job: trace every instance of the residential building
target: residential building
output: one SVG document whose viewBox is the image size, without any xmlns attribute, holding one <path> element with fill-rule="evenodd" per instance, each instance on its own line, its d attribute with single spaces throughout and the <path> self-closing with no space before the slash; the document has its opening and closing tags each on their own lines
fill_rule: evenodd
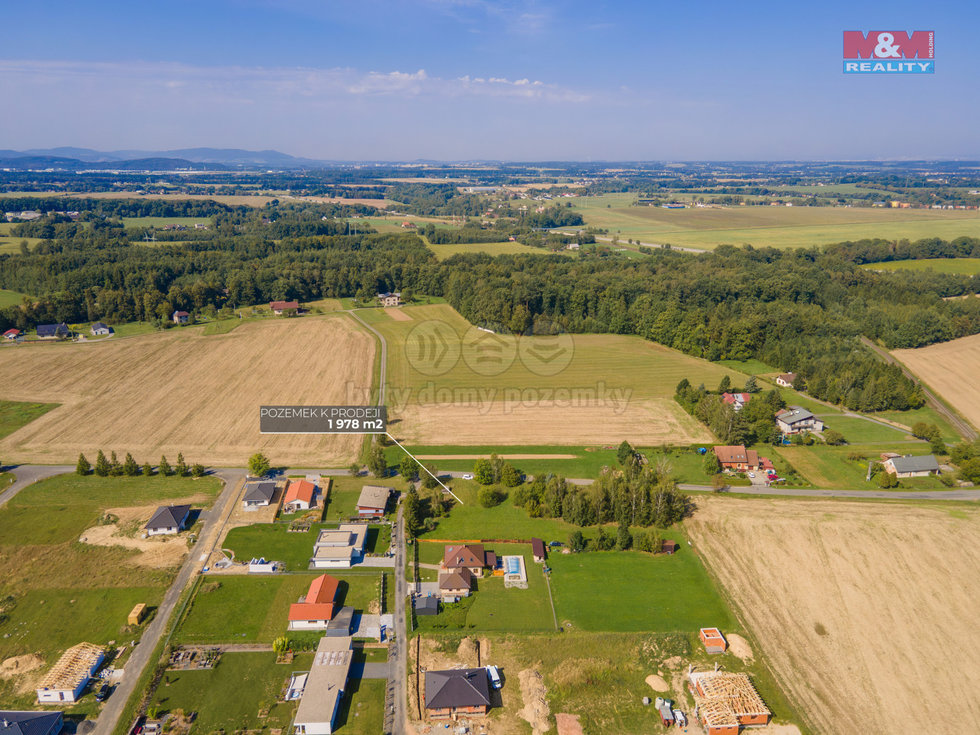
<svg viewBox="0 0 980 735">
<path fill-rule="evenodd" d="M 701 672 L 690 671 L 688 675 L 690 683 L 689 688 L 695 701 L 697 714 L 708 735 L 737 735 L 741 727 L 758 727 L 768 725 L 772 715 L 746 674 L 718 670 Z"/>
<path fill-rule="evenodd" d="M 387 307 L 396 307 L 402 304 L 400 292 L 390 292 L 386 293 L 379 293 L 377 296 L 382 306 Z"/>
<path fill-rule="evenodd" d="M 64 322 L 59 324 L 52 324 L 38 325 L 36 329 L 38 338 L 41 339 L 65 339 L 71 336 L 71 332 Z"/>
<path fill-rule="evenodd" d="M 486 714 L 491 706 L 488 674 L 485 668 L 426 671 L 424 679 L 424 697 L 426 713 L 434 719 L 450 718 L 459 715 L 469 716 Z"/>
<path fill-rule="evenodd" d="M 245 509 L 255 509 L 261 507 L 266 507 L 270 505 L 275 497 L 276 489 L 276 483 L 273 481 L 253 481 L 247 483 L 245 489 L 242 502 Z"/>
<path fill-rule="evenodd" d="M 293 723 L 293 735 L 331 735 L 334 731 L 335 721 L 346 686 L 353 657 L 353 645 L 351 636 L 333 637 L 324 636 L 320 639 L 309 674 L 306 678 L 301 698 Z"/>
<path fill-rule="evenodd" d="M 337 530 L 327 529 L 321 530 L 314 546 L 314 552 L 310 562 L 310 567 L 314 569 L 341 568 L 349 568 L 363 560 L 368 524 L 359 523 L 341 524 Z"/>
<path fill-rule="evenodd" d="M 365 485 L 362 489 L 357 502 L 357 506 L 358 516 L 362 518 L 379 518 L 384 516 L 390 496 L 394 492 L 394 488 L 382 486 Z"/>
<path fill-rule="evenodd" d="M 184 527 L 189 518 L 191 505 L 171 505 L 159 507 L 145 526 L 148 535 L 162 535 L 167 534 L 171 535 L 179 533 Z"/>
<path fill-rule="evenodd" d="M 465 567 L 446 571 L 439 572 L 439 594 L 444 602 L 456 602 L 461 598 L 469 596 L 472 588 L 473 575 L 469 569 Z"/>
<path fill-rule="evenodd" d="M 785 373 L 777 376 L 775 381 L 777 385 L 782 387 L 793 388 L 797 377 L 795 373 Z"/>
<path fill-rule="evenodd" d="M 311 582 L 307 595 L 298 602 L 291 604 L 288 615 L 288 630 L 325 630 L 337 610 L 336 600 L 339 589 L 339 580 L 325 574 L 316 578 Z"/>
<path fill-rule="evenodd" d="M 21 335 L 21 331 L 15 328 L 7 329 L 3 334 L 4 339 L 11 340 L 15 339 Z"/>
<path fill-rule="evenodd" d="M 90 328 L 91 334 L 95 336 L 103 336 L 111 334 L 113 330 L 103 322 L 99 321 L 92 324 Z"/>
<path fill-rule="evenodd" d="M 308 510 L 315 505 L 315 499 L 317 488 L 315 484 L 306 480 L 295 480 L 290 482 L 287 487 L 283 502 L 284 511 L 293 512 L 301 510 Z"/>
<path fill-rule="evenodd" d="M 805 431 L 818 432 L 822 431 L 824 427 L 823 422 L 808 410 L 797 406 L 791 406 L 778 412 L 775 417 L 777 426 L 784 435 L 797 434 Z"/>
<path fill-rule="evenodd" d="M 753 471 L 759 468 L 760 462 L 757 450 L 748 450 L 742 445 L 713 446 L 714 453 L 723 469 L 738 472 L 744 472 Z"/>
<path fill-rule="evenodd" d="M 276 301 L 270 302 L 270 308 L 275 315 L 281 315 L 286 312 L 299 313 L 299 303 L 296 299 L 290 301 Z"/>
<path fill-rule="evenodd" d="M 722 399 L 725 404 L 732 406 L 735 411 L 740 411 L 752 398 L 751 394 L 745 393 L 722 393 Z"/>
<path fill-rule="evenodd" d="M 492 552 L 487 552 L 482 544 L 469 544 L 465 545 L 447 545 L 444 550 L 444 558 L 440 567 L 445 570 L 456 570 L 466 567 L 473 576 L 479 577 L 483 575 L 483 568 L 495 566 L 497 556 Z M 493 556 L 493 563 L 488 563 L 488 554 Z"/>
<path fill-rule="evenodd" d="M 175 324 L 186 324 L 189 322 L 189 318 L 190 314 L 185 311 L 178 311 L 173 312 L 172 319 Z"/>
<path fill-rule="evenodd" d="M 86 686 L 104 660 L 104 651 L 102 647 L 88 643 L 81 643 L 66 650 L 56 663 L 40 681 L 36 690 L 39 703 L 73 703 L 80 697 Z"/>
<path fill-rule="evenodd" d="M 914 456 L 910 455 L 891 457 L 882 461 L 885 470 L 899 478 L 921 477 L 940 474 L 940 468 L 937 460 L 933 454 L 921 456 Z"/>
<path fill-rule="evenodd" d="M 6 711 L 0 710 L 0 735 L 58 735 L 63 727 L 63 714 L 59 711 L 44 712 L 36 711 Z"/>
</svg>

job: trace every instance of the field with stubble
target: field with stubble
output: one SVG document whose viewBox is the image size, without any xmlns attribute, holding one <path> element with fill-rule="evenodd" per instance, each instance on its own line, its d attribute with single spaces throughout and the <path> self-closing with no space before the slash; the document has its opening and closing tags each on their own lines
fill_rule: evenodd
<svg viewBox="0 0 980 735">
<path fill-rule="evenodd" d="M 345 464 L 357 454 L 361 436 L 272 436 L 259 434 L 259 406 L 265 404 L 344 404 L 348 382 L 362 389 L 372 386 L 374 340 L 345 315 L 245 323 L 228 334 L 205 336 L 200 328 L 171 329 L 165 333 L 91 343 L 8 347 L 0 350 L 0 398 L 63 404 L 0 441 L 0 455 L 7 461 L 52 463 L 74 462 L 81 450 L 92 460 L 97 450 L 131 452 L 138 462 L 155 462 L 165 453 L 172 462 L 180 450 L 189 462 L 240 467 L 254 451 L 264 451 L 274 464 L 312 465 Z"/>
<path fill-rule="evenodd" d="M 974 335 L 915 349 L 899 349 L 893 351 L 893 355 L 939 394 L 975 427 L 980 427 L 980 383 L 977 379 L 978 366 L 980 366 L 980 335 Z"/>
<path fill-rule="evenodd" d="M 793 699 L 817 732 L 861 735 L 904 731 L 910 723 L 922 721 L 923 711 L 937 714 L 923 725 L 928 733 L 964 734 L 980 732 L 980 703 L 972 683 L 980 679 L 980 664 L 971 644 L 976 630 L 976 600 L 980 598 L 980 510 L 914 505 L 834 502 L 700 498 L 695 516 L 687 524 L 697 548 L 731 599 L 774 670 L 778 682 Z"/>
</svg>

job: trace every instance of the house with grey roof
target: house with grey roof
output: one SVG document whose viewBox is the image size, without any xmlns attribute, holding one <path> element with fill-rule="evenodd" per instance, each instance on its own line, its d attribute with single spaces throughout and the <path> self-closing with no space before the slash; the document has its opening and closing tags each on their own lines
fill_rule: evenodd
<svg viewBox="0 0 980 735">
<path fill-rule="evenodd" d="M 178 534 L 183 529 L 189 518 L 191 505 L 171 505 L 159 507 L 144 527 L 148 535 Z"/>
<path fill-rule="evenodd" d="M 914 456 L 910 455 L 890 457 L 882 462 L 885 470 L 899 478 L 921 477 L 940 474 L 940 467 L 934 455 L 930 454 L 922 456 Z"/>
<path fill-rule="evenodd" d="M 823 422 L 808 410 L 798 406 L 791 406 L 778 412 L 775 414 L 776 425 L 784 435 L 797 434 L 805 431 L 818 432 L 822 431 L 824 427 Z"/>
<path fill-rule="evenodd" d="M 270 505 L 275 495 L 276 485 L 275 481 L 258 481 L 247 483 L 242 501 L 245 509 L 253 509 Z"/>
<path fill-rule="evenodd" d="M 63 714 L 59 711 L 50 711 L 46 712 L 34 711 L 0 711 L 0 735 L 58 735 L 63 726 Z"/>
<path fill-rule="evenodd" d="M 491 706 L 490 692 L 488 674 L 486 668 L 459 669 L 425 672 L 425 708 L 428 715 L 434 719 L 449 718 L 459 715 L 485 715 Z"/>
</svg>

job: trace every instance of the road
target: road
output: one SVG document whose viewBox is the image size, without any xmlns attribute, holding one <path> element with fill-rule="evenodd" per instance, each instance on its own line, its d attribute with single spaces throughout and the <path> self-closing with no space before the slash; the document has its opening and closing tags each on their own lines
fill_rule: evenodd
<svg viewBox="0 0 980 735">
<path fill-rule="evenodd" d="M 925 396 L 927 405 L 945 418 L 958 432 L 969 440 L 974 440 L 978 438 L 978 432 L 974 427 L 957 414 L 949 409 L 936 395 L 933 391 L 929 388 L 913 373 L 909 369 L 886 350 L 862 335 L 861 342 L 888 363 L 898 365 L 904 374 L 910 379 L 918 383 L 921 387 Z"/>
<path fill-rule="evenodd" d="M 394 617 L 395 636 L 389 647 L 388 666 L 388 689 L 391 693 L 388 699 L 390 709 L 386 709 L 386 732 L 396 735 L 402 735 L 406 732 L 407 712 L 407 654 L 409 645 L 406 622 L 406 600 L 408 592 L 405 572 L 406 564 L 406 548 L 403 504 L 399 503 L 394 534 L 396 542 L 395 564 Z"/>
<path fill-rule="evenodd" d="M 204 519 L 204 526 L 198 540 L 189 552 L 178 574 L 168 590 L 153 619 L 145 631 L 125 666 L 125 674 L 99 715 L 91 735 L 112 735 L 129 700 L 133 696 L 136 685 L 146 667 L 155 663 L 151 658 L 161 638 L 168 627 L 173 612 L 184 591 L 199 573 L 202 563 L 212 552 L 233 509 L 245 473 L 244 469 L 214 470 L 213 474 L 225 482 L 224 489 Z"/>
<path fill-rule="evenodd" d="M 68 465 L 20 465 L 6 469 L 15 476 L 15 480 L 7 489 L 0 493 L 0 508 L 4 505 L 21 491 L 24 487 L 46 478 L 75 471 L 75 467 Z"/>
</svg>

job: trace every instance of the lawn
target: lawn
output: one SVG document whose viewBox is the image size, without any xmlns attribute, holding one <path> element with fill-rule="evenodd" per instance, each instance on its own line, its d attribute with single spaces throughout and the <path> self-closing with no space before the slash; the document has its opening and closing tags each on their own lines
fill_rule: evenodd
<svg viewBox="0 0 980 735">
<path fill-rule="evenodd" d="M 60 405 L 56 403 L 40 403 L 20 402 L 0 400 L 0 439 L 9 435 Z"/>
<path fill-rule="evenodd" d="M 716 626 L 729 630 L 736 627 L 736 622 L 700 561 L 686 543 L 682 533 L 664 534 L 681 542 L 680 550 L 672 555 L 631 552 L 587 552 L 576 554 L 550 554 L 548 563 L 552 569 L 551 583 L 559 624 L 573 630 L 620 632 L 648 631 L 665 632 L 690 632 L 706 626 Z"/>
<path fill-rule="evenodd" d="M 268 560 L 280 561 L 284 563 L 289 571 L 307 571 L 315 542 L 322 528 L 335 528 L 337 524 L 315 524 L 310 530 L 303 532 L 290 532 L 288 523 L 269 523 L 238 527 L 228 531 L 223 547 L 234 551 L 236 561 L 246 561 L 252 558 L 263 557 Z M 390 542 L 390 526 L 374 524 L 369 527 L 366 540 L 366 553 L 382 553 L 387 550 Z"/>
<path fill-rule="evenodd" d="M 570 458 L 513 459 L 508 461 L 524 473 L 535 476 L 552 474 L 577 478 L 596 477 L 603 466 L 616 466 L 616 448 L 611 449 L 600 446 L 546 446 L 522 445 L 518 448 L 504 445 L 486 446 L 431 445 L 427 446 L 409 445 L 405 448 L 415 456 L 484 455 L 488 457 L 494 453 L 501 455 L 514 454 L 535 455 L 575 455 Z M 422 459 L 423 463 L 440 471 L 472 471 L 475 459 Z M 397 466 L 405 456 L 401 448 L 393 446 L 386 451 L 389 466 Z"/>
<path fill-rule="evenodd" d="M 916 259 L 863 264 L 862 268 L 879 271 L 891 271 L 904 270 L 920 272 L 925 271 L 932 271 L 937 273 L 971 275 L 980 275 L 980 258 L 935 258 L 931 259 Z"/>
<path fill-rule="evenodd" d="M 325 521 L 345 521 L 357 516 L 356 504 L 364 485 L 376 485 L 394 487 L 401 489 L 404 485 L 400 478 L 392 477 L 380 479 L 371 477 L 359 477 L 340 476 L 331 478 L 331 485 L 324 516 Z M 394 508 L 393 501 L 389 506 L 389 510 Z"/>
<path fill-rule="evenodd" d="M 939 427 L 943 439 L 948 442 L 957 442 L 962 440 L 958 433 L 951 427 L 944 417 L 940 416 L 933 408 L 925 407 L 904 411 L 885 411 L 873 414 L 882 418 L 901 423 L 910 427 L 917 422 L 924 422 L 934 424 Z"/>
<path fill-rule="evenodd" d="M 0 289 L 0 308 L 20 305 L 25 295 L 17 292 L 3 289 Z"/>
<path fill-rule="evenodd" d="M 504 242 L 445 244 L 435 244 L 427 243 L 427 247 L 433 252 L 440 261 L 458 254 L 475 253 L 485 253 L 493 256 L 505 254 L 535 254 L 542 255 L 551 254 L 550 250 L 528 246 L 518 242 Z"/>
<path fill-rule="evenodd" d="M 756 359 L 750 359 L 746 360 L 721 360 L 716 363 L 746 374 L 754 375 L 778 373 L 778 370 Z"/>
<path fill-rule="evenodd" d="M 339 735 L 375 735 L 383 731 L 385 692 L 386 684 L 385 680 L 349 679 L 341 701 L 333 731 Z"/>
<path fill-rule="evenodd" d="M 850 444 L 905 441 L 913 437 L 905 431 L 861 418 L 844 416 L 839 414 L 818 414 L 826 423 L 826 427 L 841 432 Z M 898 448 L 893 451 L 900 451 Z"/>
<path fill-rule="evenodd" d="M 808 447 L 775 447 L 774 452 L 790 463 L 818 489 L 880 490 L 874 480 L 868 483 L 865 479 L 869 462 L 879 462 L 882 451 L 893 451 L 903 454 L 923 455 L 929 453 L 926 443 L 894 445 L 874 443 L 834 447 L 819 444 Z M 936 476 L 921 478 L 901 479 L 899 489 L 942 490 L 946 488 Z M 847 458 L 853 454 L 861 455 L 864 459 L 854 460 Z"/>
</svg>

